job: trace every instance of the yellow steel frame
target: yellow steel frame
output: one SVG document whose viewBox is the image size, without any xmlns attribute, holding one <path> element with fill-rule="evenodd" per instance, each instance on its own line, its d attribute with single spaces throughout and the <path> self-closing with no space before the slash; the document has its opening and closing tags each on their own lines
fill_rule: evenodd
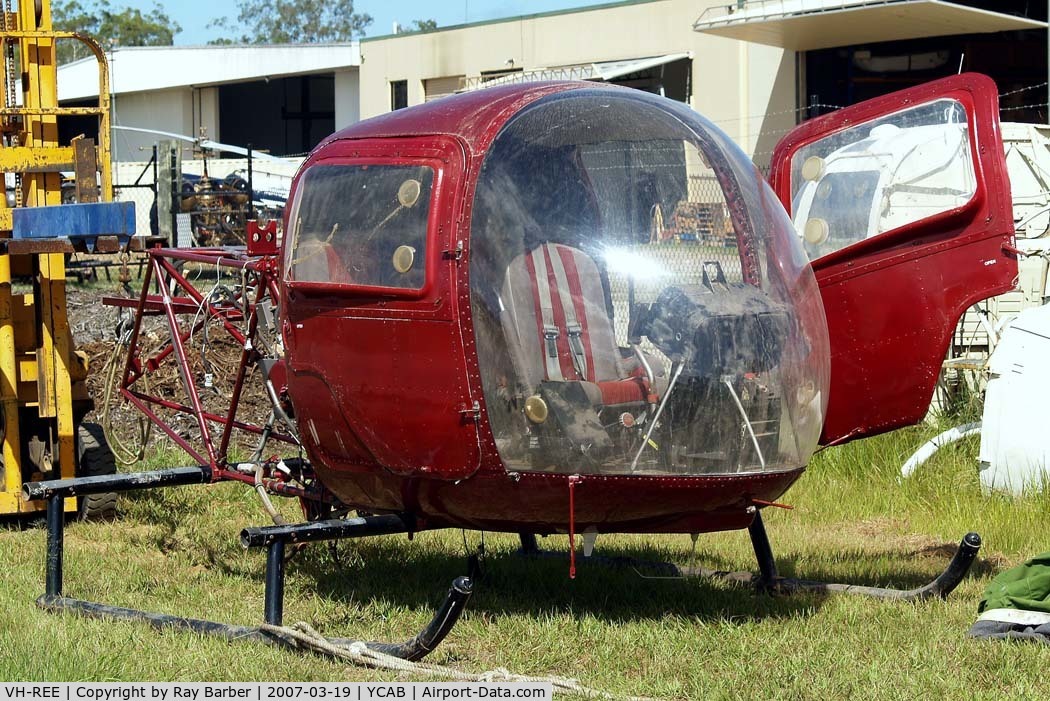
<svg viewBox="0 0 1050 701">
<path fill-rule="evenodd" d="M 0 513 L 19 513 L 22 509 L 22 503 L 19 498 L 22 482 L 21 469 L 10 469 L 21 465 L 20 449 L 17 353 L 15 343 L 11 266 L 11 256 L 5 253 L 0 256 L 0 321 L 0 375 L 0 403 L 2 407 L 5 432 L 3 442 L 4 490 L 0 495 Z"/>
<path fill-rule="evenodd" d="M 72 360 L 71 336 L 66 315 L 64 253 L 44 253 L 36 256 L 39 299 L 33 294 L 14 294 L 12 287 L 12 255 L 0 252 L 0 407 L 3 416 L 4 438 L 2 443 L 3 465 L 3 490 L 0 494 L 0 514 L 28 513 L 42 510 L 43 504 L 21 501 L 22 471 L 20 409 L 36 407 L 40 419 L 53 419 L 57 438 L 59 475 L 64 478 L 75 476 L 75 429 L 72 412 Z M 66 511 L 75 509 L 75 499 L 66 502 Z M 33 308 L 39 303 L 39 314 Z"/>
<path fill-rule="evenodd" d="M 7 136 L 0 146 L 0 172 L 21 175 L 20 205 L 41 206 L 61 204 L 61 170 L 73 170 L 74 148 L 58 144 L 58 117 L 66 115 L 98 115 L 99 121 L 97 156 L 102 201 L 112 201 L 112 190 L 108 66 L 105 54 L 95 41 L 78 33 L 58 31 L 52 29 L 49 0 L 19 1 L 17 13 L 0 13 L 0 57 L 9 72 L 15 69 L 7 59 L 9 47 L 18 46 L 20 81 L 6 74 L 0 86 L 0 133 Z M 31 253 L 12 254 L 0 240 L 0 405 L 4 430 L 0 482 L 0 515 L 41 511 L 43 504 L 22 502 L 21 493 L 25 457 L 20 445 L 24 432 L 20 420 L 30 408 L 49 426 L 54 450 L 51 460 L 62 478 L 75 476 L 74 381 L 83 379 L 74 357 L 66 307 L 64 246 L 39 246 Z M 58 103 L 55 43 L 62 39 L 84 42 L 96 57 L 99 69 L 99 103 L 97 107 L 62 108 Z M 15 294 L 12 289 L 12 273 L 32 275 L 36 280 L 34 294 Z M 4 197 L 0 197 L 0 239 L 11 236 L 12 216 Z M 21 82 L 22 104 L 16 106 L 10 87 Z M 66 511 L 75 509 L 74 498 L 66 501 Z"/>
</svg>

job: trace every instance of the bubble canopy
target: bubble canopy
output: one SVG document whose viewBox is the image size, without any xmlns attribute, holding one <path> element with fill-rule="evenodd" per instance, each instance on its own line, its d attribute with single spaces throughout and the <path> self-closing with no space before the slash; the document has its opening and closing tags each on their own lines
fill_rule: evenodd
<svg viewBox="0 0 1050 701">
<path fill-rule="evenodd" d="M 636 91 L 586 88 L 551 94 L 534 101 L 504 124 L 485 155 L 474 195 L 469 259 L 472 315 L 488 422 L 506 470 L 588 474 L 685 476 L 788 471 L 805 465 L 817 445 L 828 398 L 829 356 L 826 324 L 815 278 L 788 217 L 754 165 L 717 127 L 682 104 Z"/>
</svg>

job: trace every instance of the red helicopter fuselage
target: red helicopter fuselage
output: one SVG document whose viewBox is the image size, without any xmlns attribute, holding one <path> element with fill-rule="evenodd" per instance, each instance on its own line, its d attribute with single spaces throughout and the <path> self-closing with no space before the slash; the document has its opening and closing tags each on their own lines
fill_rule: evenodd
<svg viewBox="0 0 1050 701">
<path fill-rule="evenodd" d="M 512 85 L 459 95 L 362 122 L 327 139 L 307 159 L 294 183 L 284 229 L 281 312 L 288 390 L 301 440 L 321 482 L 349 507 L 413 514 L 422 525 L 537 533 L 575 531 L 695 533 L 748 527 L 757 509 L 778 499 L 800 476 L 824 429 L 823 443 L 915 422 L 914 411 L 865 424 L 865 411 L 878 412 L 883 387 L 837 397 L 835 373 L 847 364 L 826 330 L 849 334 L 860 324 L 852 286 L 881 287 L 892 305 L 933 310 L 905 315 L 913 341 L 908 354 L 941 358 L 955 320 L 973 295 L 988 296 L 1008 286 L 1012 256 L 1002 248 L 1012 222 L 999 201 L 1005 170 L 976 140 L 995 136 L 997 126 L 982 123 L 989 86 L 971 76 L 948 86 L 968 114 L 976 192 L 968 203 L 892 235 L 881 249 L 870 239 L 854 245 L 866 256 L 867 274 L 852 284 L 847 247 L 815 275 L 784 207 L 791 205 L 792 154 L 820 135 L 795 140 L 776 173 L 779 201 L 747 158 L 715 126 L 684 106 L 631 90 L 576 83 Z M 900 300 L 885 286 L 895 279 L 962 274 L 964 268 L 975 276 L 967 294 Z M 925 369 L 905 368 L 893 385 L 933 389 Z M 955 272 L 922 266 L 921 259 L 954 250 Z M 843 407 L 833 436 L 824 427 L 830 391 L 832 405 Z M 891 360 L 879 360 L 880 374 L 902 370 Z M 918 251 L 909 269 L 893 263 Z M 846 129 L 848 116 L 820 133 Z"/>
</svg>

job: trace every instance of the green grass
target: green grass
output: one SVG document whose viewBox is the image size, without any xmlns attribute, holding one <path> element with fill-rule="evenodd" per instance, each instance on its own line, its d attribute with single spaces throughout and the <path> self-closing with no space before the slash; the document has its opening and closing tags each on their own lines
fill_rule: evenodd
<svg viewBox="0 0 1050 701">
<path fill-rule="evenodd" d="M 782 573 L 875 585 L 917 586 L 940 572 L 958 539 L 968 530 L 979 530 L 986 542 L 972 575 L 948 600 L 911 604 L 838 596 L 803 595 L 773 598 L 698 580 L 642 579 L 636 572 L 582 564 L 576 581 L 568 580 L 565 560 L 526 561 L 512 554 L 516 538 L 488 535 L 486 575 L 461 622 L 429 660 L 478 672 L 501 666 L 522 674 L 562 674 L 607 691 L 693 699 L 748 698 L 1036 698 L 1045 695 L 1050 646 L 978 642 L 964 638 L 984 586 L 995 573 L 1049 548 L 1050 494 L 1016 499 L 981 496 L 975 470 L 976 440 L 944 449 L 909 482 L 897 485 L 897 469 L 910 452 L 937 430 L 926 426 L 825 451 L 785 499 L 795 510 L 767 510 L 767 524 Z M 264 554 L 241 550 L 236 535 L 245 524 L 266 522 L 253 493 L 237 484 L 138 493 L 121 501 L 123 517 L 115 523 L 71 524 L 66 533 L 66 591 L 74 597 L 250 625 L 261 620 Z M 0 530 L 0 677 L 9 680 L 395 680 L 395 674 L 351 668 L 322 658 L 253 644 L 232 644 L 177 632 L 42 613 L 32 603 L 43 587 L 44 531 Z M 289 566 L 285 620 L 304 620 L 326 634 L 388 640 L 409 638 L 425 624 L 450 581 L 466 567 L 461 533 L 422 533 L 411 541 L 397 536 L 305 550 Z M 597 551 L 692 562 L 688 536 L 602 536 Z M 698 565 L 733 569 L 754 568 L 746 533 L 702 535 L 695 557 Z M 544 547 L 565 549 L 565 537 L 542 540 Z M 186 463 L 167 452 L 154 463 Z M 480 534 L 466 534 L 472 548 Z"/>
</svg>

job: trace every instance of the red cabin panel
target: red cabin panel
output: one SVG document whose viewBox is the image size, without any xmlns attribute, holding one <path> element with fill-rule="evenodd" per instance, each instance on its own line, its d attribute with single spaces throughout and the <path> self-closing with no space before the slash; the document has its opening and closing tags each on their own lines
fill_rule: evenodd
<svg viewBox="0 0 1050 701">
<path fill-rule="evenodd" d="M 414 257 L 407 265 L 420 281 L 400 288 L 373 281 L 374 267 L 398 266 L 388 256 L 355 266 L 337 246 L 340 231 L 335 226 L 324 251 L 311 262 L 330 271 L 317 278 L 295 280 L 296 263 L 313 255 L 294 251 L 306 250 L 292 220 L 285 243 L 286 315 L 283 326 L 290 361 L 288 385 L 304 442 L 317 459 L 318 472 L 359 472 L 380 466 L 400 475 L 420 474 L 441 479 L 458 479 L 472 474 L 479 465 L 479 442 L 474 402 L 467 379 L 458 304 L 454 293 L 456 225 L 464 157 L 460 144 L 451 138 L 435 137 L 392 140 L 363 140 L 329 143 L 322 158 L 313 157 L 305 163 L 292 190 L 296 202 L 310 195 L 311 169 L 342 168 L 349 174 L 347 191 L 335 195 L 353 200 L 355 189 L 368 190 L 368 175 L 384 168 L 417 168 L 426 174 L 421 205 L 425 207 L 426 242 L 413 246 Z M 388 197 L 390 213 L 366 230 L 348 232 L 347 245 L 376 238 L 378 230 L 406 230 L 404 207 L 392 196 Z M 330 272 L 342 255 L 349 272 Z"/>
<path fill-rule="evenodd" d="M 997 88 L 985 75 L 963 74 L 879 98 L 809 121 L 795 129 L 776 147 L 771 183 L 807 242 L 826 311 L 831 346 L 831 383 L 828 412 L 820 443 L 832 444 L 917 423 L 926 414 L 953 330 L 964 311 L 979 300 L 1011 290 L 1017 271 L 1016 258 L 1010 253 L 1013 231 L 1010 191 L 999 131 Z M 805 207 L 814 213 L 822 196 L 829 209 L 871 195 L 875 189 L 870 221 L 858 215 L 850 224 L 859 231 L 842 233 L 838 243 L 826 222 L 835 215 L 806 218 Z M 938 152 L 916 137 L 919 120 L 911 120 L 924 109 L 945 119 Z M 852 129 L 864 140 L 812 158 L 801 158 L 818 142 L 835 144 L 834 139 Z M 927 208 L 914 207 L 914 222 L 893 219 L 894 198 L 935 203 Z M 878 176 L 859 165 L 865 157 L 889 163 L 890 175 Z M 950 151 L 952 134 L 959 135 L 958 165 L 930 155 Z M 840 200 L 833 193 L 843 185 L 849 186 Z M 895 114 L 904 115 L 896 124 L 887 125 Z M 969 188 L 958 185 L 962 177 Z"/>
</svg>

